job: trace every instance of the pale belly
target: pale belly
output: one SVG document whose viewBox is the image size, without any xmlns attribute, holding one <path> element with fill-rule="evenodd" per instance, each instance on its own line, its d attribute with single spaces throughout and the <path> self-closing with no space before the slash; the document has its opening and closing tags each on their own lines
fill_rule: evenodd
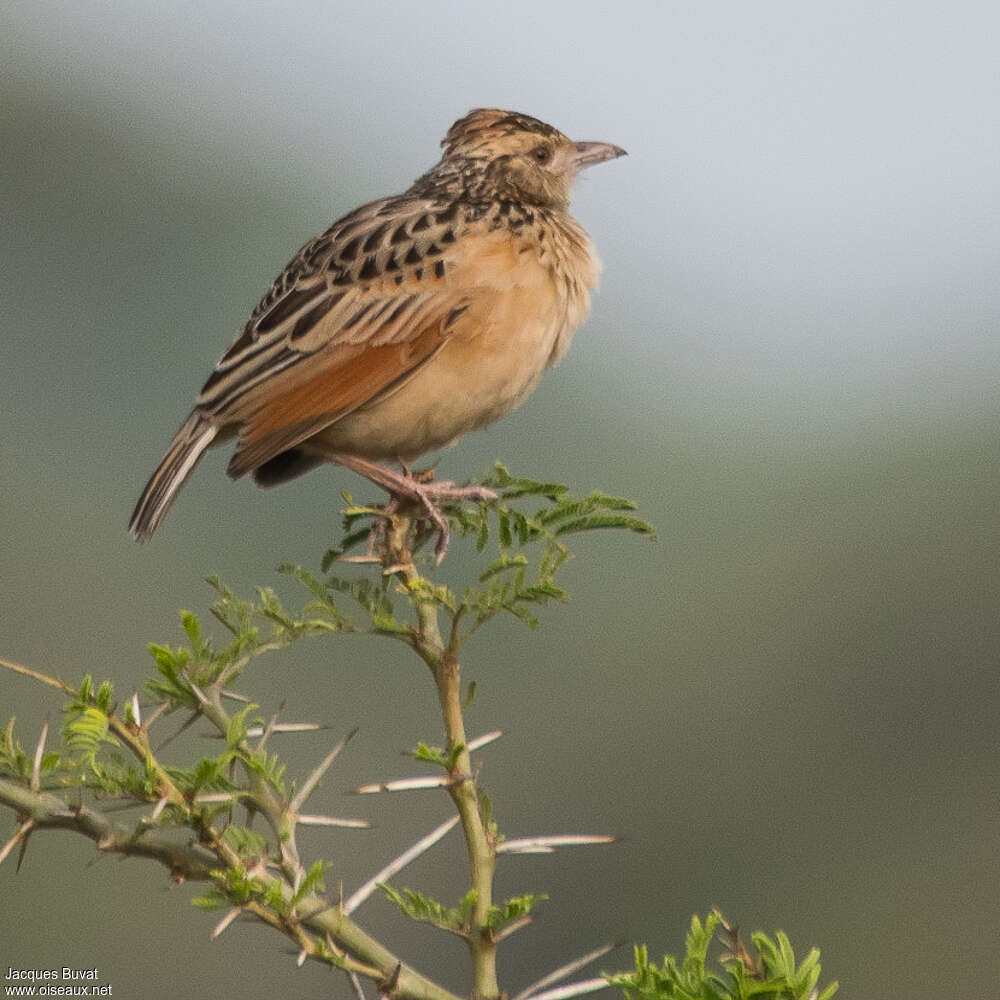
<svg viewBox="0 0 1000 1000">
<path fill-rule="evenodd" d="M 522 404 L 534 390 L 545 370 L 564 352 L 572 333 L 565 330 L 564 311 L 549 310 L 549 315 L 508 329 L 503 337 L 492 329 L 475 338 L 451 340 L 403 386 L 387 397 L 349 414 L 302 445 L 308 451 L 327 452 L 341 451 L 373 459 L 411 459 L 451 443 L 468 432 L 489 425 Z"/>
</svg>

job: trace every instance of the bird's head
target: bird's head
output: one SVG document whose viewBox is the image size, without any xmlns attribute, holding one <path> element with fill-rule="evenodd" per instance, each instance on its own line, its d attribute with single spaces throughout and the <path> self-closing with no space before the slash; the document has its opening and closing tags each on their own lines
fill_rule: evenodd
<svg viewBox="0 0 1000 1000">
<path fill-rule="evenodd" d="M 625 149 L 605 142 L 575 142 L 553 127 L 525 114 L 497 109 L 476 109 L 455 123 L 441 142 L 445 150 L 442 163 L 455 160 L 476 164 L 486 185 L 500 197 L 535 205 L 565 208 L 569 202 L 571 185 L 577 174 L 585 167 L 625 155 Z"/>
</svg>

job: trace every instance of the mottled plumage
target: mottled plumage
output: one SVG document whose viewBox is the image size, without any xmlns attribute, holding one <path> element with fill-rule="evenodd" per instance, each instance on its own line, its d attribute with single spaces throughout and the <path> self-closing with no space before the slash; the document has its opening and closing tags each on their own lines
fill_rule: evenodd
<svg viewBox="0 0 1000 1000">
<path fill-rule="evenodd" d="M 381 467 L 373 476 L 372 460 L 409 460 L 496 420 L 524 401 L 546 369 L 566 353 L 573 332 L 585 317 L 600 265 L 584 230 L 567 214 L 570 186 L 579 168 L 623 154 L 623 150 L 603 143 L 574 143 L 550 126 L 523 114 L 480 108 L 454 124 L 443 141 L 443 158 L 404 193 L 357 208 L 303 247 L 274 282 L 206 382 L 192 410 L 137 503 L 129 528 L 141 540 L 152 534 L 207 446 L 236 437 L 236 448 L 227 470 L 234 478 L 250 471 L 261 485 L 274 485 L 329 460 L 350 466 L 392 491 L 429 502 L 428 488 Z"/>
</svg>

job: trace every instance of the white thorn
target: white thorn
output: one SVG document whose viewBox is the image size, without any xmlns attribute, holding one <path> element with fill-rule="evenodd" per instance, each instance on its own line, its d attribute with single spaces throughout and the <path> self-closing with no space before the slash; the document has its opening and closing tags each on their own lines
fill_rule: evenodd
<svg viewBox="0 0 1000 1000">
<path fill-rule="evenodd" d="M 557 847 L 613 843 L 616 838 L 612 836 L 602 835 L 558 835 L 521 838 L 505 841 L 497 846 L 497 853 L 549 853 Z"/>
<path fill-rule="evenodd" d="M 47 721 L 42 728 L 39 740 L 34 757 L 32 775 L 30 785 L 32 791 L 38 791 L 40 787 L 41 769 L 48 732 L 49 725 Z"/>
<path fill-rule="evenodd" d="M 507 925 L 495 935 L 495 941 L 498 943 L 512 934 L 533 922 L 533 916 L 526 915 Z"/>
<path fill-rule="evenodd" d="M 226 914 L 216 925 L 213 929 L 210 935 L 210 939 L 214 939 L 218 937 L 239 917 L 242 912 L 242 908 L 237 906 L 230 909 Z"/>
<path fill-rule="evenodd" d="M 355 790 L 355 794 L 371 794 L 383 792 L 393 792 L 445 787 L 453 783 L 453 779 L 445 775 L 433 775 L 402 779 L 376 783 L 361 786 Z"/>
<path fill-rule="evenodd" d="M 334 817 L 319 815 L 300 814 L 298 817 L 298 822 L 305 825 L 326 826 L 361 829 L 366 828 L 370 828 L 371 824 L 367 821 L 358 819 L 342 819 Z"/>
<path fill-rule="evenodd" d="M 609 983 L 603 978 L 582 981 L 532 995 L 524 1000 L 563 1000 L 610 987 Z"/>
<path fill-rule="evenodd" d="M 292 733 L 316 731 L 328 728 L 328 727 L 318 723 L 280 723 L 272 725 L 271 729 L 271 733 Z M 260 726 L 252 726 L 247 731 L 247 738 L 255 738 L 263 735 L 264 731 L 264 727 Z"/>
<path fill-rule="evenodd" d="M 387 865 L 356 891 L 343 905 L 343 914 L 349 915 L 374 892 L 378 884 L 387 880 L 431 847 L 457 824 L 460 818 L 457 814 L 444 822 Z"/>
<path fill-rule="evenodd" d="M 535 997 L 538 992 L 560 981 L 573 974 L 592 962 L 613 950 L 616 946 L 612 943 L 600 947 L 556 969 L 518 993 L 512 1000 L 528 1000 Z"/>
<path fill-rule="evenodd" d="M 169 708 L 169 701 L 164 701 L 153 711 L 147 720 L 146 725 L 147 731 L 161 714 Z"/>
<path fill-rule="evenodd" d="M 467 743 L 467 751 L 471 753 L 500 738 L 503 734 L 503 730 L 496 730 L 471 740 Z"/>
<path fill-rule="evenodd" d="M 195 695 L 197 699 L 201 704 L 205 705 L 209 704 L 208 698 L 186 672 L 184 674 L 184 678 L 190 689 Z"/>
<path fill-rule="evenodd" d="M 309 776 L 289 804 L 289 808 L 294 812 L 298 811 L 315 788 L 322 777 L 350 739 L 355 735 L 358 729 L 354 729 L 339 741 Z"/>
<path fill-rule="evenodd" d="M 25 836 L 29 833 L 34 826 L 34 821 L 28 818 L 19 828 L 0 851 L 0 863 L 2 863 L 9 855 L 15 846 L 22 841 Z"/>
<path fill-rule="evenodd" d="M 355 971 L 348 971 L 347 974 L 358 1000 L 366 1000 L 366 998 L 360 979 Z"/>
<path fill-rule="evenodd" d="M 277 722 L 278 714 L 274 714 L 270 719 L 261 733 L 257 748 L 258 751 L 263 750 Z"/>
</svg>

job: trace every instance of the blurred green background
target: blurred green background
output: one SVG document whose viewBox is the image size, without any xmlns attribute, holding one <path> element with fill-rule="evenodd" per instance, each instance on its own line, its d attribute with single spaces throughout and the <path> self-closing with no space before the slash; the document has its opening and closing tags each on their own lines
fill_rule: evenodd
<svg viewBox="0 0 1000 1000">
<path fill-rule="evenodd" d="M 582 538 L 565 579 L 573 600 L 548 611 L 537 635 L 507 622 L 468 647 L 465 670 L 479 685 L 470 730 L 505 729 L 505 739 L 484 754 L 483 778 L 507 833 L 619 833 L 621 845 L 504 862 L 500 892 L 548 891 L 535 925 L 508 942 L 501 972 L 510 992 L 604 940 L 648 941 L 654 956 L 679 949 L 689 915 L 716 903 L 745 929 L 783 927 L 801 948 L 817 943 L 845 998 L 986 996 L 997 979 L 1000 596 L 1000 226 L 1000 84 L 996 5 L 911 3 L 510 4 L 5 2 L 0 15 L 2 259 L 0 655 L 74 680 L 87 670 L 131 692 L 149 669 L 146 641 L 180 641 L 177 608 L 206 609 L 213 571 L 239 590 L 282 582 L 273 568 L 286 559 L 314 566 L 335 536 L 341 489 L 366 490 L 344 470 L 321 470 L 273 492 L 226 480 L 222 451 L 208 456 L 153 543 L 139 548 L 124 531 L 131 504 L 208 372 L 278 270 L 301 243 L 361 201 L 403 189 L 435 160 L 446 127 L 472 106 L 514 107 L 550 121 L 575 138 L 619 142 L 631 156 L 586 174 L 573 203 L 606 262 L 602 291 L 570 354 L 522 411 L 443 456 L 443 474 L 479 475 L 499 456 L 517 472 L 635 497 L 660 540 Z M 22 872 L 0 867 L 0 967 L 97 966 L 117 997 L 349 995 L 345 982 L 316 967 L 297 970 L 281 939 L 241 924 L 210 944 L 211 922 L 149 865 L 103 860 L 80 837 L 35 837 Z M 440 736 L 433 692 L 420 666 L 385 642 L 316 642 L 261 661 L 244 684 L 267 709 L 361 731 L 325 785 L 316 810 L 368 817 L 378 829 L 314 837 L 306 848 L 332 858 L 346 892 L 450 812 L 444 796 L 347 800 L 345 788 L 413 772 L 397 751 Z M 462 989 L 463 951 L 372 901 L 358 915 L 419 967 Z M 31 739 L 59 702 L 25 679 L 0 674 L 0 713 Z M 461 893 L 465 866 L 455 834 L 397 881 L 444 896 Z M 300 738 L 286 751 L 299 774 L 324 753 L 330 737 Z M 457 549 L 447 570 L 456 579 L 470 565 Z"/>
</svg>

